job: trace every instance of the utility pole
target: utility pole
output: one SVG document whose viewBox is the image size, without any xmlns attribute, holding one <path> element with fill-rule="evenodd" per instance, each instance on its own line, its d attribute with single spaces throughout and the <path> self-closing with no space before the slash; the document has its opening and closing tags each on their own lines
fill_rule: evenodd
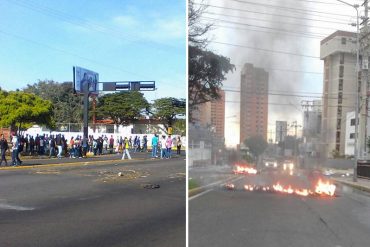
<svg viewBox="0 0 370 247">
<path fill-rule="evenodd" d="M 309 130 L 308 125 L 309 125 L 308 122 L 309 114 L 308 116 L 309 112 L 308 114 L 310 108 L 312 108 L 314 101 L 305 100 L 301 101 L 301 103 L 302 108 L 305 110 L 304 122 L 306 117 L 307 118 L 307 122 L 306 125 L 308 126 L 305 126 L 305 121 L 304 124 L 303 134 L 306 138 L 307 137 L 309 133 L 306 132 Z"/>
<path fill-rule="evenodd" d="M 358 143 L 359 159 L 365 159 L 364 155 L 366 150 L 366 140 L 367 132 L 366 134 L 367 116 L 367 102 L 368 80 L 368 53 L 367 48 L 368 50 L 367 37 L 367 33 L 368 5 L 367 0 L 361 5 L 365 7 L 365 16 L 360 18 L 364 21 L 359 25 L 364 25 L 361 29 L 360 36 L 361 34 L 360 43 L 360 49 L 362 50 L 361 73 L 361 84 L 359 88 L 360 92 L 359 91 L 360 97 L 360 104 L 359 109 L 360 113 L 359 120 L 359 130 L 358 137 L 359 141 Z"/>
<path fill-rule="evenodd" d="M 290 127 L 293 127 L 295 130 L 295 139 L 294 143 L 295 141 L 294 150 L 295 160 L 295 164 L 298 165 L 298 149 L 299 151 L 298 147 L 297 136 L 297 131 L 298 127 L 303 127 L 300 125 L 298 125 L 297 121 L 296 121 L 292 122 L 292 123 Z"/>
</svg>

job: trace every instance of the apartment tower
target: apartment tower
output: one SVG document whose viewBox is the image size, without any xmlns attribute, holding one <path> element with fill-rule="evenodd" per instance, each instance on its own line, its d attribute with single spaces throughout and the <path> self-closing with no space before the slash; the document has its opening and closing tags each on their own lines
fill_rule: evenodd
<svg viewBox="0 0 370 247">
<path fill-rule="evenodd" d="M 240 143 L 242 143 L 249 137 L 257 135 L 262 136 L 267 141 L 268 113 L 268 84 L 269 74 L 263 69 L 254 67 L 253 64 L 246 63 L 241 72 L 240 97 Z"/>
</svg>

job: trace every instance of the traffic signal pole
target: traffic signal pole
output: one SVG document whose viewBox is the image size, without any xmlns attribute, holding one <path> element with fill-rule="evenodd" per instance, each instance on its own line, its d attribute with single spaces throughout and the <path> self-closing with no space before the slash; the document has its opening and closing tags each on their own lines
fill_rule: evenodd
<svg viewBox="0 0 370 247">
<path fill-rule="evenodd" d="M 83 110 L 83 147 L 87 147 L 88 137 L 88 118 L 89 100 L 89 83 L 84 83 L 83 88 L 83 101 L 84 105 Z"/>
</svg>

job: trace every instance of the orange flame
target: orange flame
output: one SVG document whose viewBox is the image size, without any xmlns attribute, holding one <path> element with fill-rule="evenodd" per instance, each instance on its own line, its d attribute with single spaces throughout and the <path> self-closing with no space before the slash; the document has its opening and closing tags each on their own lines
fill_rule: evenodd
<svg viewBox="0 0 370 247">
<path fill-rule="evenodd" d="M 229 184 L 225 184 L 225 186 L 226 188 L 231 190 L 235 188 L 235 185 L 231 183 L 227 183 Z"/>
<path fill-rule="evenodd" d="M 250 185 L 244 185 L 245 190 L 250 191 L 254 191 L 254 186 Z"/>
<path fill-rule="evenodd" d="M 250 174 L 257 174 L 257 170 L 255 168 L 244 166 L 237 165 L 236 168 L 235 173 L 237 174 L 241 174 L 245 173 Z"/>
<path fill-rule="evenodd" d="M 302 196 L 308 196 L 310 193 L 310 191 L 306 189 L 296 189 L 295 192 L 295 194 Z"/>
<path fill-rule="evenodd" d="M 273 189 L 278 192 L 290 194 L 292 194 L 294 193 L 301 196 L 308 196 L 310 193 L 311 192 L 307 189 L 293 189 L 291 185 L 287 185 L 289 186 L 284 188 L 280 183 L 278 183 L 273 185 Z"/>
<path fill-rule="evenodd" d="M 334 184 L 330 184 L 328 181 L 325 183 L 320 180 L 322 179 L 320 179 L 317 184 L 315 188 L 315 193 L 322 195 L 325 195 L 334 196 L 335 190 L 336 190 L 336 186 Z"/>
</svg>

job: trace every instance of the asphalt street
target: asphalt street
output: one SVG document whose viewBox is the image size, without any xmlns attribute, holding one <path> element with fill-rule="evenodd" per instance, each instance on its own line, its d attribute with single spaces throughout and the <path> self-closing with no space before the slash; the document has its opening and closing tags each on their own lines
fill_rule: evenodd
<svg viewBox="0 0 370 247">
<path fill-rule="evenodd" d="M 105 161 L 105 164 L 83 163 L 73 166 L 37 167 L 28 169 L 6 170 L 0 170 L 0 246 L 112 246 L 185 246 L 186 219 L 185 194 L 185 161 L 182 157 L 168 160 Z M 154 187 L 159 184 L 159 188 Z"/>
<path fill-rule="evenodd" d="M 118 160 L 122 158 L 122 154 L 107 154 L 103 155 L 91 156 L 87 158 L 74 158 L 64 157 L 60 159 L 53 157 L 54 158 L 50 158 L 47 156 L 33 156 L 35 157 L 27 156 L 20 156 L 21 161 L 22 159 L 22 165 L 20 166 L 32 166 L 48 164 L 54 164 L 75 163 L 79 162 L 102 161 L 108 161 L 113 159 L 117 159 Z M 130 154 L 133 159 L 138 159 L 142 160 L 151 158 L 151 152 L 136 152 L 136 153 L 131 151 Z M 8 162 L 10 165 L 11 161 L 11 160 L 8 156 Z M 181 157 L 185 157 L 184 151 L 181 155 Z M 173 157 L 179 157 L 175 154 L 173 154 Z M 4 166 L 4 161 L 2 166 L 3 168 Z M 127 160 L 127 155 L 126 158 Z"/>
<path fill-rule="evenodd" d="M 362 247 L 370 245 L 370 195 L 344 186 L 337 188 L 337 196 L 333 197 L 310 196 L 306 197 L 276 193 L 268 193 L 261 191 L 246 191 L 242 189 L 244 184 L 265 183 L 268 176 L 262 175 L 249 175 L 245 176 L 235 175 L 237 190 L 227 190 L 221 186 L 216 186 L 193 198 L 189 202 L 189 247 L 246 246 L 250 247 L 257 246 L 285 247 L 289 246 L 326 247 L 334 247 L 355 246 Z M 308 182 L 298 176 L 291 179 L 293 183 L 302 185 Z"/>
</svg>

